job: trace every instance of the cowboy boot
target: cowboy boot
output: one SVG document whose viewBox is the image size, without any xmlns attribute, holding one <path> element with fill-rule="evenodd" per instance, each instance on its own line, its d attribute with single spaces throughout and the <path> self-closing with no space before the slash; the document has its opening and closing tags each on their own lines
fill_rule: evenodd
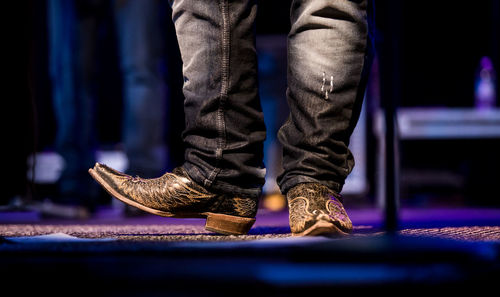
<svg viewBox="0 0 500 297">
<path fill-rule="evenodd" d="M 136 207 L 150 213 L 161 216 L 170 217 L 191 218 L 206 217 L 206 230 L 229 235 L 239 235 L 248 233 L 255 220 L 257 209 L 257 202 L 256 198 L 235 197 L 224 194 L 213 193 L 193 181 L 182 167 L 178 167 L 171 172 L 157 178 L 147 179 L 135 177 L 122 173 L 102 164 L 96 163 L 94 168 L 89 169 L 89 174 L 113 196 L 129 205 Z"/>
<path fill-rule="evenodd" d="M 346 235 L 352 231 L 352 224 L 342 204 L 342 196 L 329 188 L 319 183 L 301 183 L 292 188 L 288 191 L 287 196 L 289 211 L 290 228 L 293 236 L 334 235 Z"/>
</svg>

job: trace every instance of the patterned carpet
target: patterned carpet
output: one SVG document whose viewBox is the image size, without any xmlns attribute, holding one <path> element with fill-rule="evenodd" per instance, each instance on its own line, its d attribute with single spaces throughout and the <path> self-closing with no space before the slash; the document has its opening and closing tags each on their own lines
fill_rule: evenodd
<svg viewBox="0 0 500 297">
<path fill-rule="evenodd" d="M 126 241 L 242 241 L 290 237 L 289 229 L 285 227 L 273 227 L 257 226 L 246 236 L 224 236 L 205 231 L 202 225 L 160 225 L 156 224 L 148 225 L 127 225 L 101 224 L 97 225 L 87 224 L 49 225 L 41 224 L 9 224 L 0 226 L 0 236 L 7 237 L 32 236 L 62 233 L 81 238 L 109 238 Z M 500 241 L 500 226 L 468 226 L 463 227 L 423 228 L 402 229 L 397 234 L 412 236 L 440 238 L 468 241 Z M 364 236 L 377 236 L 385 233 L 370 226 L 356 226 L 351 237 Z"/>
<path fill-rule="evenodd" d="M 500 242 L 500 226 L 471 226 L 469 227 L 455 227 L 433 228 L 407 229 L 401 230 L 400 234 L 406 235 L 421 236 L 442 238 L 458 240 L 471 241 L 496 241 Z"/>
</svg>

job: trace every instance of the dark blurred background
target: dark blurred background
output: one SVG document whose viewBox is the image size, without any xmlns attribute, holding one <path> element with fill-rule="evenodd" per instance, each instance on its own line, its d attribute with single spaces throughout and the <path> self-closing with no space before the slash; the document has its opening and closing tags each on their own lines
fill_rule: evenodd
<svg viewBox="0 0 500 297">
<path fill-rule="evenodd" d="M 481 59 L 486 56 L 491 60 L 494 70 L 499 71 L 500 1 L 474 1 L 476 2 L 438 1 L 374 1 L 375 15 L 373 41 L 398 53 L 383 61 L 375 60 L 365 102 L 364 120 L 359 124 L 363 130 L 355 142 L 359 168 L 364 168 L 346 194 L 349 207 L 373 206 L 380 203 L 379 181 L 381 176 L 379 143 L 380 135 L 376 122 L 381 102 L 388 93 L 387 88 L 381 92 L 380 79 L 390 79 L 393 88 L 390 94 L 401 107 L 410 112 L 415 108 L 430 108 L 444 111 L 445 124 L 455 136 L 454 126 L 446 121 L 447 110 L 457 110 L 475 116 L 478 104 L 476 98 Z M 13 58 L 12 84 L 8 86 L 8 108 L 4 108 L 4 119 L 9 119 L 4 128 L 8 133 L 3 143 L 8 152 L 6 160 L 8 173 L 7 194 L 0 197 L 1 204 L 9 204 L 14 197 L 28 197 L 33 200 L 43 199 L 53 191 L 52 181 L 37 182 L 37 176 L 29 173 L 37 171 L 27 162 L 28 156 L 38 156 L 37 160 L 55 150 L 56 125 L 49 72 L 48 27 L 47 1 L 26 1 L 18 2 L 11 11 L 15 17 L 6 46 Z M 400 177 L 401 201 L 403 205 L 420 207 L 443 206 L 467 206 L 500 207 L 500 138 L 478 133 L 475 138 L 470 136 L 401 138 L 401 173 Z M 262 101 L 269 135 L 266 145 L 266 162 L 271 177 L 266 183 L 265 192 L 270 195 L 277 189 L 271 178 L 279 172 L 279 147 L 273 134 L 287 115 L 285 98 L 286 80 L 286 35 L 289 29 L 289 9 L 291 1 L 279 0 L 275 1 L 260 1 L 257 23 L 257 41 Z M 97 48 L 98 56 L 96 121 L 99 149 L 105 151 L 120 151 L 123 95 L 117 50 L 117 33 L 114 25 L 112 5 L 104 5 L 101 11 Z M 164 52 L 168 69 L 165 82 L 168 87 L 168 109 L 165 138 L 169 148 L 169 168 L 179 164 L 184 156 L 180 137 L 183 127 L 182 65 L 170 16 L 171 12 L 167 3 L 162 3 L 162 33 L 165 38 Z M 498 79 L 493 83 L 497 91 L 497 100 L 489 109 L 494 116 L 487 119 L 475 118 L 473 124 L 477 126 L 498 127 L 500 119 L 495 111 L 498 106 Z M 278 210 L 284 206 L 276 201 L 263 206 Z M 110 202 L 102 199 L 103 205 Z"/>
</svg>

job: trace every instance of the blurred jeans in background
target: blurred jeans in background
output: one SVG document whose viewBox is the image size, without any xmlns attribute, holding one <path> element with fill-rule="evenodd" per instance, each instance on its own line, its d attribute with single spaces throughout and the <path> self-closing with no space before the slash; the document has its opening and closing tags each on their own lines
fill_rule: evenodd
<svg viewBox="0 0 500 297">
<path fill-rule="evenodd" d="M 59 190 L 58 203 L 83 206 L 91 210 L 95 207 L 98 193 L 97 187 L 88 175 L 87 170 L 95 163 L 95 150 L 99 147 L 96 123 L 96 101 L 106 98 L 98 98 L 97 91 L 98 84 L 106 84 L 106 81 L 98 82 L 96 78 L 99 70 L 97 46 L 100 24 L 106 16 L 105 9 L 113 9 L 113 13 L 118 42 L 118 54 L 123 86 L 123 110 L 115 110 L 123 115 L 123 129 L 122 140 L 128 160 L 128 172 L 146 177 L 155 177 L 166 169 L 166 148 L 164 143 L 166 103 L 166 88 L 164 79 L 163 42 L 160 25 L 161 0 L 127 0 L 110 2 L 100 0 L 84 1 L 48 0 L 48 26 L 49 32 L 50 74 L 52 82 L 54 109 L 57 125 L 56 148 L 65 161 L 65 166 L 58 183 Z"/>
</svg>

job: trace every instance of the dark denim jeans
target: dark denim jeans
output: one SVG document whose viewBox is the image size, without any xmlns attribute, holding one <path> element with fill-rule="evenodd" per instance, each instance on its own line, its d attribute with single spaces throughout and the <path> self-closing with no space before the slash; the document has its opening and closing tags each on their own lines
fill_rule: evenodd
<svg viewBox="0 0 500 297">
<path fill-rule="evenodd" d="M 183 137 L 187 147 L 184 166 L 194 180 L 216 191 L 229 192 L 235 195 L 258 196 L 264 183 L 265 169 L 263 165 L 263 143 L 266 133 L 258 92 L 254 25 L 257 7 L 255 1 L 249 0 L 177 0 L 171 1 L 174 21 L 183 61 L 186 126 Z M 366 83 L 367 53 L 368 46 L 367 1 L 295 0 L 291 8 L 291 29 L 288 40 L 288 83 L 287 98 L 291 114 L 279 132 L 278 136 L 284 148 L 283 164 L 284 172 L 277 180 L 284 194 L 296 184 L 306 182 L 320 182 L 340 192 L 345 179 L 354 166 L 354 160 L 348 148 L 349 139 L 359 116 Z"/>
<path fill-rule="evenodd" d="M 48 4 L 48 19 L 50 63 L 50 73 L 53 89 L 54 111 L 57 123 L 56 148 L 65 161 L 65 167 L 59 182 L 61 195 L 81 196 L 85 199 L 98 193 L 95 183 L 88 175 L 87 171 L 95 162 L 94 150 L 97 146 L 95 120 L 94 116 L 97 97 L 97 54 L 98 31 L 102 22 L 102 11 L 112 3 L 106 1 L 50 0 Z M 165 145 L 163 139 L 165 127 L 163 121 L 166 110 L 165 85 L 160 67 L 162 62 L 162 36 L 160 30 L 159 10 L 160 2 L 156 0 L 127 0 L 113 2 L 116 25 L 120 63 L 123 76 L 123 138 L 124 146 L 129 162 L 129 173 L 149 177 L 155 177 L 162 173 L 165 168 Z"/>
<path fill-rule="evenodd" d="M 166 169 L 167 155 L 164 138 L 166 132 L 165 117 L 168 110 L 166 86 L 164 81 L 165 71 L 164 63 L 161 25 L 159 9 L 164 8 L 159 0 L 115 0 L 114 9 L 119 46 L 118 47 L 122 74 L 124 95 L 123 110 L 122 140 L 129 163 L 128 173 L 145 177 L 157 177 Z"/>
</svg>

